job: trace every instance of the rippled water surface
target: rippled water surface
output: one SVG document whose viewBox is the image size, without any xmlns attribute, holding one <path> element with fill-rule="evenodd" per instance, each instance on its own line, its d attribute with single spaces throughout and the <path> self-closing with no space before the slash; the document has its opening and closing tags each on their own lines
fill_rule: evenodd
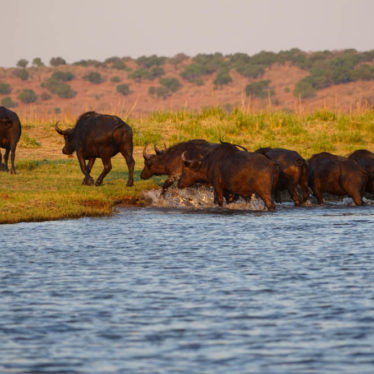
<svg viewBox="0 0 374 374">
<path fill-rule="evenodd" d="M 0 226 L 0 373 L 340 373 L 374 373 L 374 207 L 331 206 L 296 208 L 284 206 L 274 213 L 233 211 L 225 209 L 210 209 L 202 211 L 157 209 L 124 209 L 111 218 L 34 223 Z"/>
</svg>

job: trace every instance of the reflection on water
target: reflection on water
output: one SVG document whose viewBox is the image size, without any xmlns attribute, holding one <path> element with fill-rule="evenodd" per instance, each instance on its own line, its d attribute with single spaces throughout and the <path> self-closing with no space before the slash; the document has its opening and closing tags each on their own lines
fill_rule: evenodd
<svg viewBox="0 0 374 374">
<path fill-rule="evenodd" d="M 282 204 L 275 213 L 258 211 L 252 212 L 215 208 L 201 211 L 151 208 L 145 209 L 124 209 L 111 218 L 7 225 L 0 226 L 1 243 L 0 272 L 0 373 L 12 373 L 302 373 L 310 372 L 371 373 L 374 365 L 374 255 L 373 241 L 374 206 L 355 207 L 336 204 L 320 207 L 293 208 L 291 204 Z"/>
</svg>

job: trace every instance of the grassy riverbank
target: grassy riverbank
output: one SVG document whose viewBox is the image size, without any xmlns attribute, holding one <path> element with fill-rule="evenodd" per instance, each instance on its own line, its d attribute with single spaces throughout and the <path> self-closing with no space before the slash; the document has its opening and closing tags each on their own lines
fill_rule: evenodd
<svg viewBox="0 0 374 374">
<path fill-rule="evenodd" d="M 55 120 L 61 120 L 60 126 L 64 128 L 73 126 L 76 119 L 65 116 L 48 119 L 38 119 L 35 115 L 21 119 L 23 126 L 23 132 L 17 151 L 16 163 L 17 175 L 14 176 L 4 172 L 0 172 L 0 223 L 12 223 L 24 221 L 36 221 L 89 216 L 103 216 L 110 215 L 115 205 L 122 204 L 144 205 L 141 191 L 158 187 L 158 183 L 165 178 L 157 178 L 147 181 L 141 181 L 139 175 L 143 166 L 142 149 L 145 143 L 154 143 L 170 145 L 194 138 L 203 138 L 217 143 L 221 139 L 246 146 L 250 151 L 262 146 L 283 147 L 296 150 L 306 158 L 317 152 L 326 151 L 345 155 L 356 149 L 364 148 L 374 151 L 374 111 L 368 111 L 351 114 L 339 114 L 323 110 L 308 114 L 285 113 L 285 112 L 255 114 L 237 110 L 228 113 L 218 108 L 210 108 L 198 113 L 186 112 L 158 112 L 146 117 L 124 119 L 131 125 L 134 131 L 136 170 L 134 187 L 126 187 L 127 169 L 124 159 L 118 154 L 113 160 L 113 169 L 104 180 L 104 185 L 100 187 L 89 187 L 80 185 L 83 178 L 76 158 L 68 158 L 61 154 L 63 139 L 54 130 Z M 92 173 L 95 178 L 102 170 L 101 160 L 97 160 Z"/>
</svg>

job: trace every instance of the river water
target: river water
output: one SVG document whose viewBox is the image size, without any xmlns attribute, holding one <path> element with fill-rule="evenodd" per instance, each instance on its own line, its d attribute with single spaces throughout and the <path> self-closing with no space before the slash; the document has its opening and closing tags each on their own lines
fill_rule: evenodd
<svg viewBox="0 0 374 374">
<path fill-rule="evenodd" d="M 0 226 L 0 373 L 288 373 L 374 373 L 374 205 L 359 207 L 342 204 L 294 208 L 289 204 L 282 204 L 275 213 L 216 208 L 202 209 L 133 208 L 122 209 L 110 218 L 70 220 L 38 223 L 25 223 Z"/>
</svg>

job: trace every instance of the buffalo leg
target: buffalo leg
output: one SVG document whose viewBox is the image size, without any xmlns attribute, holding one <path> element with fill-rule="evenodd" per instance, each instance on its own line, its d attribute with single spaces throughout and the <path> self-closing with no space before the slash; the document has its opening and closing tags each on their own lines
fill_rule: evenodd
<svg viewBox="0 0 374 374">
<path fill-rule="evenodd" d="M 9 171 L 8 167 L 8 163 L 10 148 L 6 148 L 6 150 L 4 154 L 4 169 L 5 171 Z"/>
<path fill-rule="evenodd" d="M 271 194 L 272 193 L 266 193 L 266 192 L 260 195 L 259 195 L 264 202 L 264 203 L 266 207 L 269 211 L 274 211 L 275 209 L 275 205 L 272 199 Z"/>
<path fill-rule="evenodd" d="M 295 206 L 300 206 L 300 203 L 299 194 L 297 190 L 297 185 L 291 184 L 290 184 L 288 186 L 288 191 L 291 197 L 294 202 Z"/>
<path fill-rule="evenodd" d="M 109 173 L 112 168 L 111 160 L 110 157 L 108 158 L 102 158 L 102 163 L 103 161 L 104 168 L 102 172 L 98 178 L 95 183 L 96 186 L 100 186 L 102 183 L 105 176 Z"/>
<path fill-rule="evenodd" d="M 95 162 L 96 158 L 90 158 L 87 163 L 86 168 L 89 174 L 90 174 L 90 173 Z"/>
<path fill-rule="evenodd" d="M 89 172 L 86 166 L 86 164 L 84 159 L 82 155 L 77 153 L 77 155 L 79 163 L 81 170 L 85 177 L 82 183 L 84 185 L 93 185 L 94 183 L 94 181 Z"/>
<path fill-rule="evenodd" d="M 176 176 L 171 176 L 167 178 L 162 187 L 161 197 L 162 196 L 164 196 L 166 192 L 166 191 L 176 180 L 177 179 Z"/>
<path fill-rule="evenodd" d="M 304 203 L 308 200 L 310 193 L 308 185 L 308 181 L 307 179 L 300 181 L 300 185 L 303 193 L 303 198 L 302 203 Z"/>
<path fill-rule="evenodd" d="M 223 205 L 223 189 L 219 187 L 214 187 L 214 202 L 218 204 L 221 208 Z"/>
<path fill-rule="evenodd" d="M 131 149 L 127 149 L 121 152 L 126 161 L 128 168 L 128 180 L 126 185 L 128 186 L 132 186 L 134 182 L 134 176 L 133 178 L 134 172 L 135 162 L 132 156 L 132 146 Z"/>
<path fill-rule="evenodd" d="M 0 150 L 0 171 L 1 171 L 5 170 L 3 169 L 2 158 L 2 154 Z"/>
<path fill-rule="evenodd" d="M 16 147 L 14 146 L 12 147 L 11 148 L 11 174 L 16 174 L 15 165 L 15 159 Z"/>
</svg>

